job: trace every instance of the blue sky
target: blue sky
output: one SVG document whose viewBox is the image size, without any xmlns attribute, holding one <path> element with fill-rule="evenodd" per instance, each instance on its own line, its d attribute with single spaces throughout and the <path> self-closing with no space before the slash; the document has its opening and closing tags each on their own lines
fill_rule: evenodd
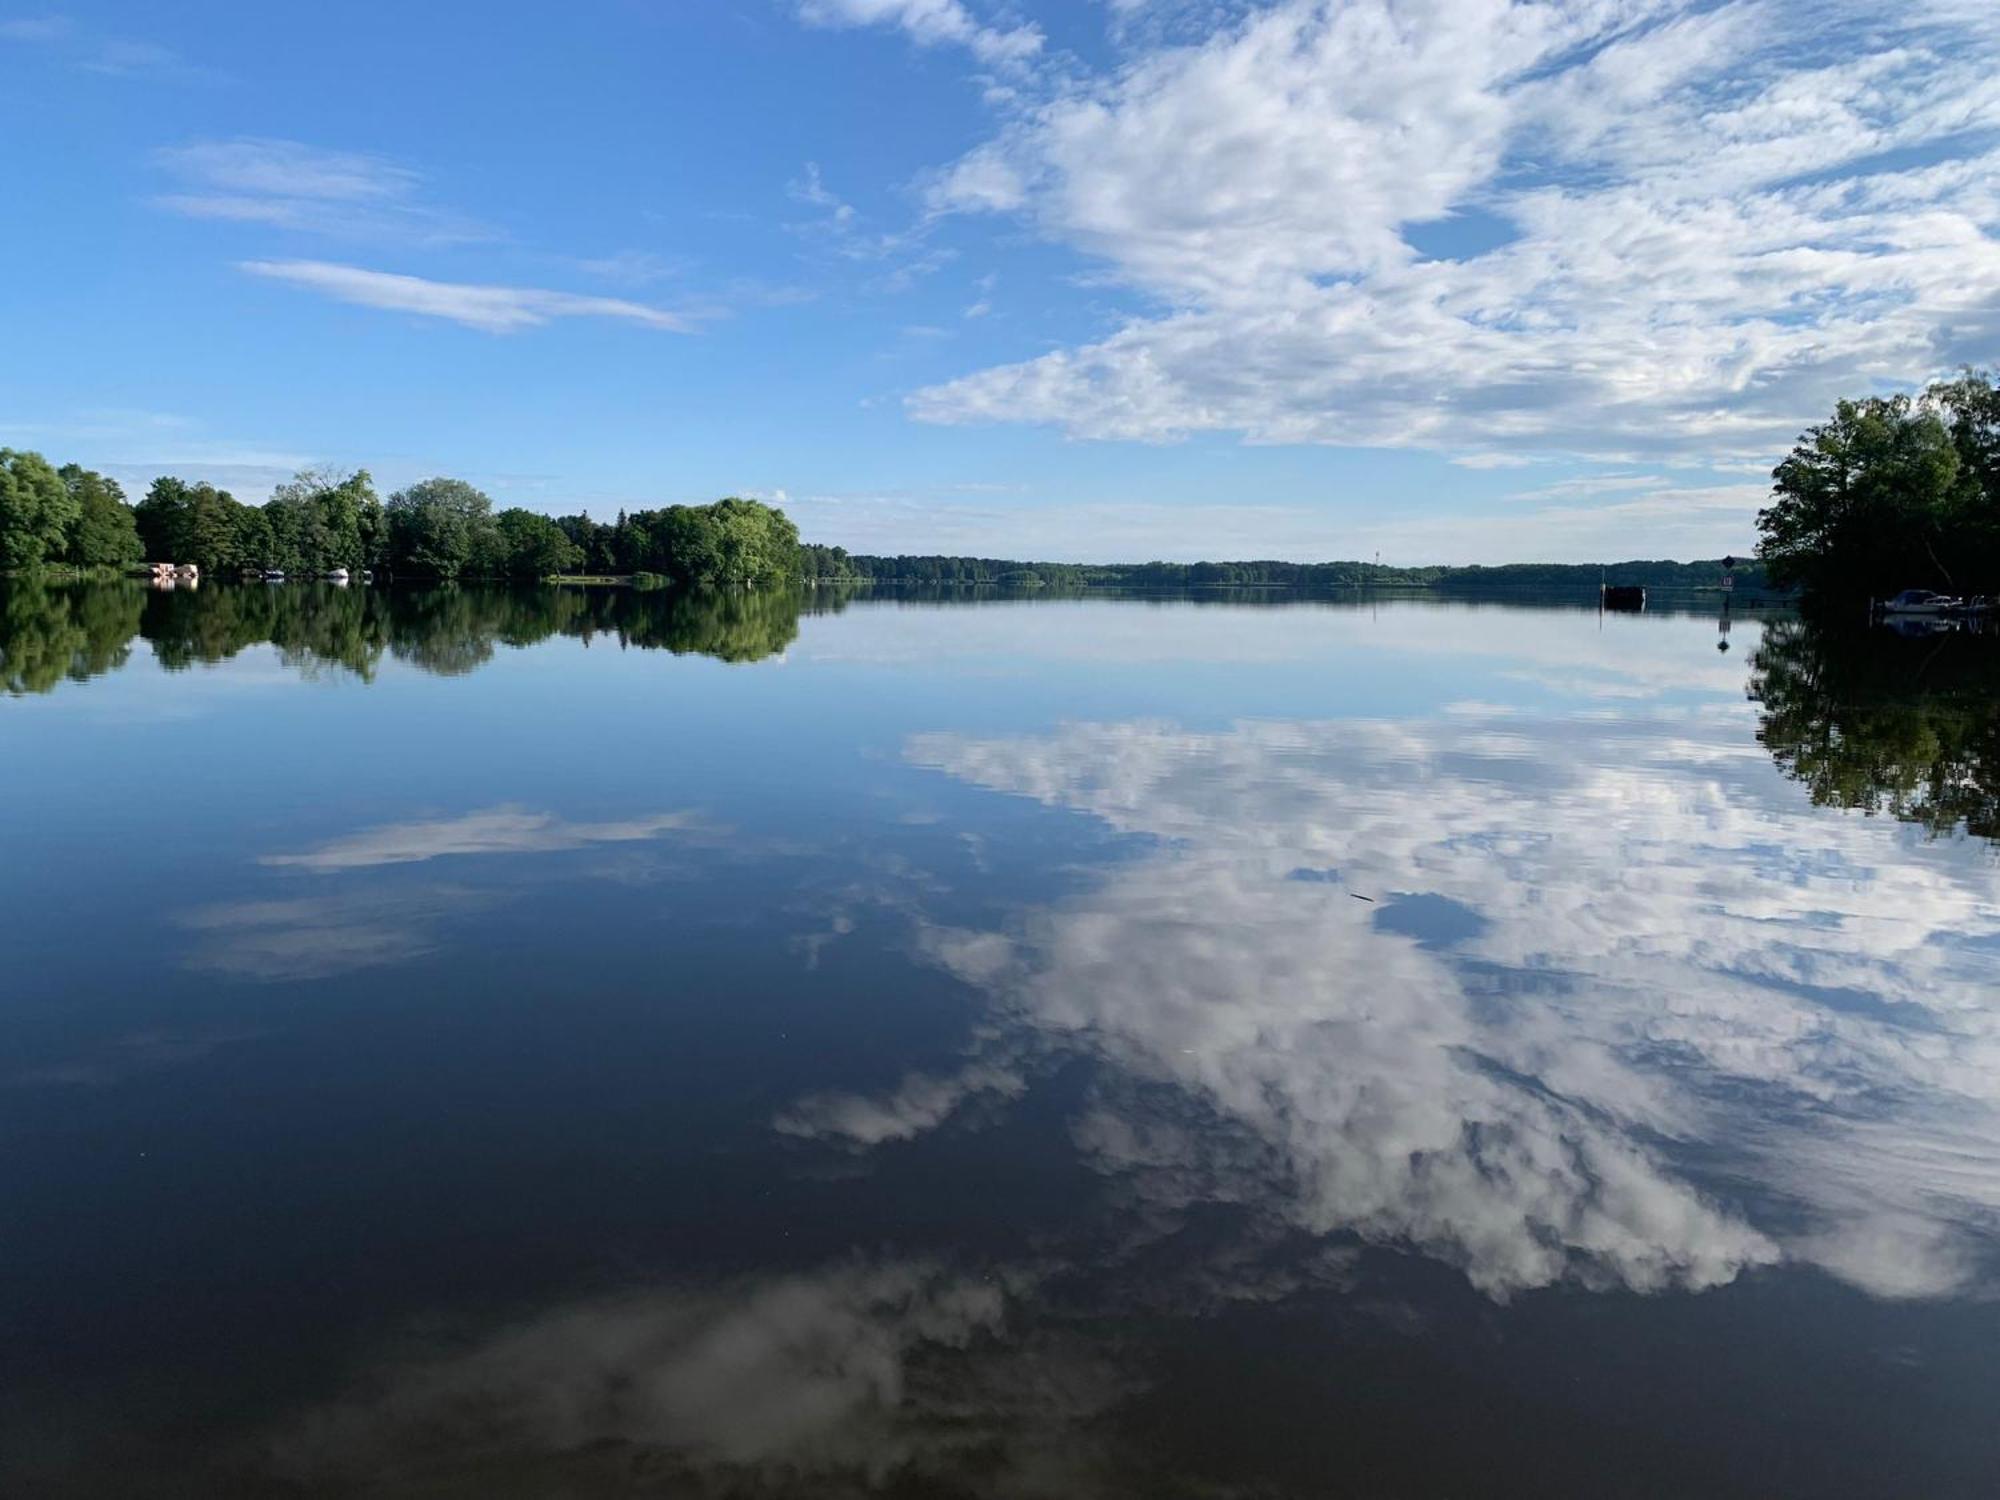
<svg viewBox="0 0 2000 1500">
<path fill-rule="evenodd" d="M 438 472 L 470 477 L 502 503 L 592 513 L 741 492 L 783 501 L 810 537 L 866 550 L 974 551 L 1050 557 L 1370 556 L 1405 562 L 1688 555 L 1747 550 L 1770 463 L 1837 395 L 1906 385 L 2000 349 L 2000 8 L 1981 0 L 1913 0 L 1889 16 L 1847 0 L 1346 0 L 1062 0 L 579 0 L 567 6 L 115 4 L 0 10 L 0 161 L 11 230 L 0 242 L 0 441 L 107 469 L 138 490 L 159 471 L 216 479 L 250 500 L 302 465 L 368 466 L 386 489 Z"/>
</svg>

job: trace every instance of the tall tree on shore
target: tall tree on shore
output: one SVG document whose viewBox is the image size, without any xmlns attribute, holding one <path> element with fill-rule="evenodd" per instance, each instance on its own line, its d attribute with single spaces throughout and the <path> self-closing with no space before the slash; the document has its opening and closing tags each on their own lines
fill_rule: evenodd
<svg viewBox="0 0 2000 1500">
<path fill-rule="evenodd" d="M 490 498 L 464 480 L 440 477 L 419 482 L 392 495 L 386 507 L 391 565 L 401 571 L 447 579 L 455 578 L 498 553 Z"/>
<path fill-rule="evenodd" d="M 518 578 L 545 578 L 555 574 L 573 573 L 584 564 L 585 554 L 553 519 L 537 512 L 515 508 L 499 513 L 497 527 L 503 549 L 505 573 Z"/>
<path fill-rule="evenodd" d="M 0 569 L 32 569 L 62 557 L 80 507 L 55 469 L 38 453 L 0 449 Z"/>
<path fill-rule="evenodd" d="M 146 559 L 194 564 L 210 574 L 241 566 L 261 567 L 271 564 L 276 549 L 267 543 L 253 550 L 245 545 L 250 536 L 251 519 L 261 514 L 209 483 L 189 483 L 168 475 L 156 480 L 136 509 L 135 517 Z"/>
<path fill-rule="evenodd" d="M 143 557 L 154 562 L 170 562 L 180 558 L 186 534 L 189 485 L 173 476 L 159 476 L 135 507 L 135 523 L 141 539 Z"/>
<path fill-rule="evenodd" d="M 1882 596 L 1916 584 L 1959 593 L 2000 590 L 2000 392 L 1990 374 L 1968 370 L 1955 380 L 1934 384 L 1919 396 L 1898 395 L 1839 402 L 1831 420 L 1808 430 L 1775 472 L 1772 503 L 1759 513 L 1760 553 L 1775 583 L 1802 587 L 1815 596 Z"/>
<path fill-rule="evenodd" d="M 132 508 L 127 504 L 121 486 L 107 477 L 71 463 L 58 472 L 77 510 L 65 544 L 64 560 L 81 567 L 124 567 L 142 560 L 143 552 Z"/>
<path fill-rule="evenodd" d="M 272 521 L 273 534 L 283 539 L 289 554 L 286 565 L 317 572 L 336 567 L 357 570 L 374 562 L 382 527 L 382 507 L 366 469 L 344 474 L 334 470 L 307 468 L 276 488 L 265 509 Z"/>
</svg>

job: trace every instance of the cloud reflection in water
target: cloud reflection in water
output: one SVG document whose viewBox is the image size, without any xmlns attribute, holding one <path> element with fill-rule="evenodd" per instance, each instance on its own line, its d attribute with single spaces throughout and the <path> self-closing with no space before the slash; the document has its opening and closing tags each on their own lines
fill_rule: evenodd
<svg viewBox="0 0 2000 1500">
<path fill-rule="evenodd" d="M 263 1444 L 268 1468 L 314 1493 L 539 1494 L 860 1494 L 900 1475 L 951 1479 L 951 1493 L 1077 1493 L 1081 1486 L 1079 1424 L 1123 1394 L 1130 1382 L 1101 1357 L 1045 1339 L 1000 1340 L 1007 1299 L 1000 1278 L 972 1276 L 918 1260 L 881 1260 L 560 1304 L 448 1354 L 386 1363 L 363 1390 L 304 1413 Z"/>
<path fill-rule="evenodd" d="M 270 866 L 293 867 L 320 873 L 422 862 L 450 856 L 502 855 L 573 850 L 596 844 L 640 842 L 697 826 L 695 814 L 672 812 L 614 821 L 582 824 L 509 804 L 446 818 L 385 825 L 335 839 L 306 852 L 265 855 L 260 862 Z"/>
<path fill-rule="evenodd" d="M 1883 1296 L 1946 1295 L 1978 1280 L 1978 1245 L 2000 1211 L 1999 870 L 1980 846 L 1921 844 L 1893 825 L 1811 812 L 1742 733 L 1713 734 L 1715 709 L 1623 720 L 1250 723 L 1208 733 L 1157 723 L 1074 725 L 1043 737 L 918 736 L 908 758 L 973 784 L 1088 813 L 1158 843 L 1075 900 L 1026 910 L 1007 932 L 932 929 L 927 948 L 1048 1047 L 1088 1051 L 1133 1085 L 1108 1087 L 1074 1133 L 1103 1171 L 1177 1202 L 1258 1200 L 1297 1227 L 1410 1245 L 1452 1263 L 1494 1297 L 1566 1279 L 1645 1290 L 1711 1286 L 1789 1254 Z M 1448 902 L 1461 917 L 1449 944 L 1401 931 L 1346 891 Z M 1302 869 L 1341 871 L 1341 886 L 1287 878 Z"/>
</svg>

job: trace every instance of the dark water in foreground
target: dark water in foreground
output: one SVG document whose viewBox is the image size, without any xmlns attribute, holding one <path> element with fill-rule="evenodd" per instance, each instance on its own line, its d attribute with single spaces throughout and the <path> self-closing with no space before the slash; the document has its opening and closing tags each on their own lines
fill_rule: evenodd
<svg viewBox="0 0 2000 1500">
<path fill-rule="evenodd" d="M 2000 1485 L 2000 860 L 2000 642 L 1833 637 L 1788 619 L 1736 622 L 1723 654 L 1714 615 L 1609 617 L 1569 608 L 1163 602 L 678 601 L 667 596 L 13 588 L 0 606 L 0 1203 L 0 1493 L 42 1496 L 1991 1495 Z"/>
</svg>

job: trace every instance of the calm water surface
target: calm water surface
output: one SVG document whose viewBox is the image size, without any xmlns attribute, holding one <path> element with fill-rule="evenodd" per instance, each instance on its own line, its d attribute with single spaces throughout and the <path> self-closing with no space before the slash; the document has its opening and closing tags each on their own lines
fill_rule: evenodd
<svg viewBox="0 0 2000 1500">
<path fill-rule="evenodd" d="M 2000 860 L 2000 642 L 1834 637 L 1796 622 L 1423 603 L 684 601 L 662 595 L 13 588 L 0 601 L 0 1419 L 0 1492 L 40 1496 L 1991 1495 L 2000 1485 Z"/>
</svg>

